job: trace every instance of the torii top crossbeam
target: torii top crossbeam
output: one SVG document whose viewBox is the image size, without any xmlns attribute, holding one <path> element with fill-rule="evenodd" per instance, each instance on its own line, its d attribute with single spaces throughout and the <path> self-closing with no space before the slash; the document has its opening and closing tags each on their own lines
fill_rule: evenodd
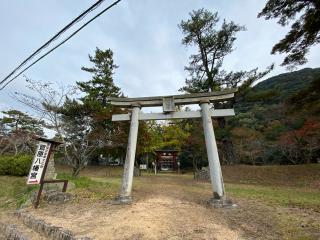
<svg viewBox="0 0 320 240">
<path fill-rule="evenodd" d="M 213 102 L 225 100 L 230 99 L 234 97 L 234 93 L 237 92 L 237 89 L 228 89 L 230 90 L 217 91 L 205 93 L 184 94 L 180 95 L 161 96 L 145 97 L 134 98 L 114 97 L 110 97 L 106 99 L 111 103 L 111 105 L 122 107 L 129 107 L 134 104 L 138 104 L 142 107 L 152 107 L 161 106 L 172 99 L 175 105 L 179 105 L 196 104 L 203 100 L 207 100 Z"/>
</svg>

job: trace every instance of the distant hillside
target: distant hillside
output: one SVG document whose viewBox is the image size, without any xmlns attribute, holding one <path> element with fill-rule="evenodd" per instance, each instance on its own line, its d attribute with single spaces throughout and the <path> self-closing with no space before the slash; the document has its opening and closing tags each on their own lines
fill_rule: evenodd
<svg viewBox="0 0 320 240">
<path fill-rule="evenodd" d="M 320 76 L 320 68 L 307 68 L 292 72 L 281 74 L 267 79 L 259 83 L 253 87 L 253 91 L 276 90 L 280 92 L 280 98 L 283 99 L 307 87 L 315 79 Z"/>
<path fill-rule="evenodd" d="M 313 69 L 307 68 L 297 71 L 278 75 L 270 78 L 258 84 L 248 91 L 244 96 L 238 98 L 234 107 L 236 112 L 236 116 L 228 120 L 229 126 L 228 131 L 222 132 L 217 128 L 217 136 L 230 133 L 236 150 L 237 155 L 242 163 L 255 164 L 270 164 L 274 163 L 287 164 L 292 164 L 318 162 L 320 158 L 320 68 Z"/>
<path fill-rule="evenodd" d="M 285 101 L 294 94 L 309 87 L 312 81 L 320 77 L 320 68 L 316 68 L 314 69 L 310 68 L 306 68 L 301 70 L 296 71 L 282 74 L 269 78 L 259 83 L 255 86 L 248 92 L 243 100 L 238 106 L 240 111 L 246 111 L 250 109 L 254 106 L 258 105 L 262 106 L 263 105 L 278 104 Z"/>
</svg>

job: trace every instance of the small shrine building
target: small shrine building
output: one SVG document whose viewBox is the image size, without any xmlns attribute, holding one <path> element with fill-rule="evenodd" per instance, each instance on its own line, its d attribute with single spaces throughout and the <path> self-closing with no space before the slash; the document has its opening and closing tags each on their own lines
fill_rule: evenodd
<svg viewBox="0 0 320 240">
<path fill-rule="evenodd" d="M 157 169 L 161 171 L 178 171 L 180 166 L 178 165 L 180 164 L 177 158 L 178 152 L 180 151 L 174 150 L 157 150 L 156 153 L 156 161 Z"/>
</svg>

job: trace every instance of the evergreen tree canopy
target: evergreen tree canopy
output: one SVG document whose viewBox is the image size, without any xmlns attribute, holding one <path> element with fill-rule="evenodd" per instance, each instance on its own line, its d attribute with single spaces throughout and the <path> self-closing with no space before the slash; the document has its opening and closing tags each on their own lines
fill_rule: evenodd
<svg viewBox="0 0 320 240">
<path fill-rule="evenodd" d="M 7 111 L 2 111 L 3 117 L 0 117 L 0 155 L 14 153 L 14 154 L 31 152 L 34 148 L 34 142 L 31 137 L 35 135 L 44 136 L 43 126 L 45 125 L 44 122 L 34 118 L 25 113 L 21 112 L 22 111 L 12 109 Z"/>
<path fill-rule="evenodd" d="M 113 53 L 111 49 L 108 49 L 104 51 L 96 48 L 94 57 L 89 54 L 89 60 L 95 65 L 92 67 L 82 67 L 81 69 L 87 72 L 92 74 L 92 80 L 85 82 L 76 82 L 82 92 L 86 93 L 86 96 L 81 100 L 86 101 L 91 101 L 100 103 L 102 106 L 106 106 L 106 97 L 116 97 L 120 95 L 120 88 L 114 85 L 113 78 L 114 71 L 118 66 L 114 64 L 113 57 Z"/>
<path fill-rule="evenodd" d="M 235 88 L 240 86 L 240 93 L 246 92 L 255 81 L 261 78 L 271 71 L 273 67 L 273 64 L 263 72 L 258 72 L 257 68 L 250 71 L 228 72 L 222 68 L 224 57 L 232 52 L 237 33 L 246 29 L 244 27 L 234 23 L 233 21 L 229 22 L 223 20 L 221 27 L 217 30 L 217 25 L 219 22 L 218 12 L 213 13 L 203 8 L 190 13 L 190 19 L 181 22 L 179 26 L 184 34 L 182 42 L 185 46 L 195 46 L 197 50 L 196 54 L 191 55 L 189 66 L 184 68 L 189 72 L 190 78 L 186 80 L 186 85 L 179 90 L 191 93 L 200 92 L 208 92 L 220 90 L 224 88 Z M 224 134 L 221 138 L 223 143 L 223 155 L 227 163 L 231 164 L 236 162 L 236 157 L 233 150 L 232 142 L 228 134 Z M 226 125 L 225 118 L 218 118 L 219 128 L 224 129 Z M 220 103 L 220 105 L 229 105 L 232 101 Z M 217 102 L 214 107 L 220 107 Z"/>
<path fill-rule="evenodd" d="M 2 111 L 3 115 L 4 113 L 4 118 L 0 118 L 0 122 L 3 127 L 3 129 L 9 133 L 16 132 L 21 132 L 30 133 L 38 135 L 43 135 L 43 128 L 44 122 L 38 120 L 18 110 L 9 110 L 7 111 Z"/>
<path fill-rule="evenodd" d="M 184 35 L 182 42 L 185 46 L 191 46 L 193 45 L 197 47 L 197 53 L 190 56 L 190 62 L 189 66 L 184 68 L 190 73 L 190 79 L 185 80 L 187 85 L 180 90 L 188 92 L 205 92 L 219 90 L 221 86 L 221 80 L 225 72 L 220 70 L 225 56 L 229 54 L 233 51 L 233 45 L 236 38 L 235 36 L 237 32 L 246 30 L 244 27 L 236 24 L 232 21 L 228 22 L 224 20 L 220 29 L 216 29 L 219 19 L 217 12 L 213 13 L 205 9 L 199 9 L 190 13 L 190 19 L 181 22 L 179 26 Z"/>
<path fill-rule="evenodd" d="M 80 90 L 85 93 L 85 96 L 81 99 L 87 110 L 94 119 L 93 124 L 93 130 L 97 136 L 100 135 L 103 139 L 112 132 L 114 132 L 115 124 L 111 120 L 111 116 L 115 111 L 110 104 L 107 103 L 106 98 L 109 97 L 118 97 L 121 93 L 119 87 L 115 86 L 113 81 L 113 77 L 114 71 L 118 66 L 115 65 L 113 58 L 113 53 L 111 49 L 103 50 L 96 48 L 94 56 L 89 55 L 89 60 L 95 65 L 92 67 L 82 67 L 82 70 L 92 74 L 91 80 L 84 82 L 76 82 Z"/>
<path fill-rule="evenodd" d="M 222 68 L 224 57 L 231 53 L 232 54 L 234 41 L 236 40 L 236 33 L 240 31 L 244 31 L 245 27 L 236 24 L 232 21 L 228 22 L 224 20 L 219 30 L 216 29 L 219 19 L 217 12 L 213 13 L 203 8 L 202 9 L 190 12 L 190 19 L 181 22 L 179 26 L 184 35 L 182 42 L 185 46 L 195 46 L 197 49 L 197 53 L 190 56 L 190 64 L 184 69 L 189 72 L 190 78 L 186 80 L 186 85 L 179 90 L 191 93 L 200 92 L 206 92 L 220 90 L 224 88 L 233 88 L 240 87 L 241 92 L 244 91 L 251 86 L 254 82 L 268 74 L 273 68 L 273 64 L 268 67 L 265 71 L 259 73 L 258 68 L 256 68 L 249 71 L 228 72 Z"/>
<path fill-rule="evenodd" d="M 307 62 L 306 56 L 311 46 L 320 43 L 320 0 L 301 0 L 297 1 L 287 0 L 268 0 L 268 1 L 263 9 L 258 15 L 258 17 L 265 17 L 265 19 L 279 19 L 278 23 L 285 26 L 298 15 L 299 16 L 291 26 L 291 29 L 283 39 L 273 46 L 271 54 L 280 53 L 288 53 L 283 62 L 282 66 L 294 67 L 296 65 L 301 65 Z"/>
</svg>

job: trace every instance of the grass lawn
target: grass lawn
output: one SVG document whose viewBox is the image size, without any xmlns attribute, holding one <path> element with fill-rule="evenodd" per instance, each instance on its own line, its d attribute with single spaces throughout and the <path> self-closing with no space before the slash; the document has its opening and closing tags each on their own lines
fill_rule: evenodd
<svg viewBox="0 0 320 240">
<path fill-rule="evenodd" d="M 258 200 L 271 204 L 276 204 L 281 206 L 290 207 L 296 207 L 300 208 L 313 209 L 320 212 L 320 191 L 310 189 L 275 186 L 247 185 L 249 184 L 233 184 L 229 183 L 231 184 L 226 184 L 226 191 L 234 196 L 238 197 L 251 199 Z"/>
<path fill-rule="evenodd" d="M 271 204 L 276 204 L 280 206 L 310 209 L 320 212 L 320 164 L 309 164 L 307 165 L 275 166 L 243 166 L 245 165 L 226 167 L 224 169 L 224 177 L 226 184 L 226 191 L 234 196 L 262 201 Z"/>
<path fill-rule="evenodd" d="M 0 188 L 0 209 L 4 210 L 7 209 L 17 208 L 21 206 L 30 196 L 33 190 L 34 190 L 38 187 L 34 186 L 27 186 L 26 183 L 26 178 L 24 177 L 2 176 L 0 176 L 1 187 Z"/>
<path fill-rule="evenodd" d="M 119 189 L 120 185 L 120 178 L 112 178 L 108 180 L 104 178 L 97 178 L 97 179 L 86 176 L 73 177 L 68 173 L 62 173 L 64 172 L 58 174 L 57 179 L 68 179 L 75 187 L 69 191 L 76 196 L 75 202 L 76 201 L 83 199 L 86 201 L 90 201 L 110 199 L 114 198 Z M 4 212 L 16 209 L 20 207 L 30 198 L 32 194 L 38 190 L 39 186 L 37 185 L 26 185 L 26 177 L 0 176 L 1 187 L 0 188 L 0 212 Z"/>
<path fill-rule="evenodd" d="M 225 184 L 227 194 L 233 199 L 244 202 L 249 201 L 256 202 L 267 208 L 273 208 L 280 225 L 281 231 L 285 239 L 317 239 L 313 236 L 320 236 L 320 221 L 315 220 L 320 217 L 320 164 L 314 164 L 310 165 L 290 166 L 223 166 L 223 173 Z M 75 196 L 74 203 L 88 203 L 113 199 L 118 194 L 120 187 L 122 172 L 122 167 L 88 167 L 76 178 L 71 176 L 71 171 L 66 167 L 57 165 L 58 179 L 68 179 L 74 187 L 67 190 Z M 209 182 L 193 181 L 191 173 L 179 175 L 175 174 L 162 174 L 155 176 L 150 173 L 144 173 L 142 178 L 137 177 L 134 181 L 135 194 L 141 191 L 148 193 L 148 189 L 153 188 L 153 183 L 161 179 L 161 183 L 171 185 L 171 188 L 183 190 L 187 196 L 198 195 L 211 192 L 211 186 Z M 37 190 L 39 186 L 27 186 L 25 177 L 0 176 L 1 187 L 0 188 L 0 215 L 18 208 L 29 199 L 33 191 Z M 184 184 L 186 182 L 191 184 Z"/>
<path fill-rule="evenodd" d="M 280 206 L 313 209 L 320 212 L 320 164 L 313 164 L 309 165 L 287 166 L 227 166 L 223 167 L 223 173 L 226 184 L 226 192 L 232 196 L 262 201 L 268 204 L 276 204 Z M 80 176 L 72 178 L 70 169 L 64 166 L 58 166 L 58 179 L 67 179 L 76 186 L 72 191 L 81 197 L 92 199 L 111 199 L 119 192 L 122 172 L 122 167 L 89 167 L 82 172 Z M 38 188 L 37 186 L 26 186 L 24 177 L 0 176 L 1 185 L 0 192 L 0 208 L 16 208 L 21 206 L 29 197 L 32 191 Z M 190 174 L 183 174 L 180 178 L 190 178 Z M 143 175 L 152 178 L 153 175 L 149 173 L 143 173 Z M 172 176 L 176 174 L 165 174 L 165 176 Z M 197 190 L 201 191 L 201 187 Z"/>
<path fill-rule="evenodd" d="M 68 192 L 73 193 L 76 197 L 76 201 L 84 200 L 89 201 L 102 200 L 113 199 L 117 194 L 120 187 L 120 178 L 96 178 L 92 177 L 84 176 L 73 177 L 68 173 L 63 172 L 58 174 L 57 179 L 67 179 L 76 186 Z"/>
</svg>

